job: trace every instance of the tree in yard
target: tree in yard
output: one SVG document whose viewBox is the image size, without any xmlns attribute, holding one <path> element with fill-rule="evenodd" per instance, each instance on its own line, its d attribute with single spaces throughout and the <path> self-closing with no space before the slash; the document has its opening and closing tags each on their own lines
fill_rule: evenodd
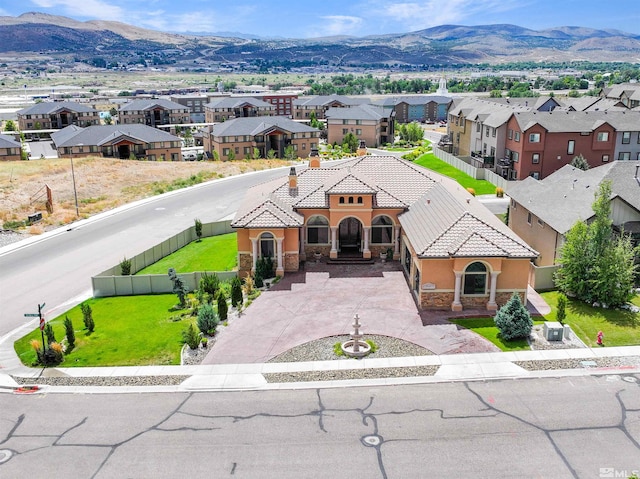
<svg viewBox="0 0 640 479">
<path fill-rule="evenodd" d="M 109 113 L 112 118 L 118 115 L 118 110 L 114 107 L 112 107 L 109 111 Z"/>
<path fill-rule="evenodd" d="M 566 311 L 567 299 L 566 295 L 565 295 L 561 293 L 558 297 L 557 302 L 557 309 L 556 318 L 558 322 L 563 323 L 566 317 Z"/>
<path fill-rule="evenodd" d="M 187 126 L 184 131 L 183 137 L 185 141 L 185 146 L 189 147 L 193 146 L 193 135 L 191 129 Z"/>
<path fill-rule="evenodd" d="M 288 160 L 294 160 L 298 157 L 294 149 L 293 145 L 289 145 L 285 148 L 284 153 L 284 158 Z"/>
<path fill-rule="evenodd" d="M 634 263 L 635 249 L 632 244 L 630 237 L 623 232 L 619 235 L 614 235 L 610 215 L 611 181 L 603 181 L 598 189 L 592 208 L 596 217 L 588 224 L 581 221 L 577 222 L 566 235 L 566 240 L 559 252 L 559 262 L 560 267 L 555 276 L 556 284 L 561 291 L 574 296 L 581 301 L 589 303 L 597 302 L 613 307 L 621 306 L 633 297 L 634 274 L 637 267 Z"/>
<path fill-rule="evenodd" d="M 202 223 L 197 217 L 194 221 L 194 227 L 197 238 L 198 238 L 197 241 L 200 242 L 202 237 Z"/>
<path fill-rule="evenodd" d="M 581 170 L 585 171 L 589 169 L 591 167 L 586 159 L 582 154 L 580 154 L 576 156 L 571 160 L 570 165 Z"/>
<path fill-rule="evenodd" d="M 357 150 L 359 142 L 358 138 L 351 132 L 349 132 L 343 137 L 342 144 L 343 148 L 348 152 L 353 153 Z"/>
<path fill-rule="evenodd" d="M 211 304 L 206 303 L 201 305 L 198 309 L 197 318 L 197 325 L 199 330 L 204 334 L 213 335 L 218 325 L 220 320 L 218 315 L 214 309 Z"/>
<path fill-rule="evenodd" d="M 229 150 L 227 157 L 228 161 L 234 161 L 235 159 L 235 154 L 233 150 Z"/>
<path fill-rule="evenodd" d="M 12 120 L 8 120 L 5 122 L 4 129 L 6 131 L 16 131 L 17 129 L 17 128 L 14 121 Z"/>
<path fill-rule="evenodd" d="M 226 321 L 228 316 L 228 310 L 227 299 L 224 291 L 220 290 L 217 297 L 217 309 L 218 315 L 221 321 Z"/>
<path fill-rule="evenodd" d="M 106 115 L 104 118 L 104 124 L 107 125 L 111 125 L 113 122 L 112 117 L 110 115 Z"/>
<path fill-rule="evenodd" d="M 80 306 L 83 317 L 84 326 L 87 329 L 89 333 L 93 332 L 95 328 L 95 324 L 92 315 L 92 310 L 91 306 L 87 303 L 82 303 Z"/>
<path fill-rule="evenodd" d="M 267 159 L 275 159 L 276 157 L 276 153 L 274 149 L 269 149 L 267 155 Z"/>
<path fill-rule="evenodd" d="M 533 326 L 533 322 L 529 313 L 523 304 L 519 295 L 514 292 L 512 296 L 506 304 L 499 309 L 494 319 L 496 326 L 500 331 L 500 335 L 503 340 L 509 341 L 519 339 L 527 338 L 530 334 Z"/>
<path fill-rule="evenodd" d="M 233 307 L 237 307 L 238 305 L 242 305 L 243 301 L 243 297 L 242 286 L 241 280 L 237 276 L 232 279 L 231 284 L 231 303 Z"/>
<path fill-rule="evenodd" d="M 252 159 L 254 159 L 255 160 L 260 159 L 261 156 L 260 149 L 256 147 L 253 148 Z"/>
<path fill-rule="evenodd" d="M 501 98 L 502 96 L 502 91 L 500 90 L 491 90 L 490 93 L 490 98 Z"/>
<path fill-rule="evenodd" d="M 220 281 L 216 274 L 209 275 L 205 272 L 202 276 L 199 283 L 199 288 L 202 292 L 207 294 L 210 302 L 215 298 L 217 293 L 220 288 Z"/>
<path fill-rule="evenodd" d="M 64 324 L 66 336 L 68 344 L 68 351 L 72 350 L 75 345 L 75 333 L 72 321 L 68 316 L 65 316 Z"/>
<path fill-rule="evenodd" d="M 55 334 L 53 328 L 50 323 L 46 323 L 44 331 L 45 335 L 47 339 L 47 344 L 52 344 L 50 343 L 56 342 Z"/>
<path fill-rule="evenodd" d="M 184 283 L 183 279 L 177 276 L 173 281 L 174 282 L 173 289 L 173 293 L 177 295 L 178 299 L 178 304 L 179 308 L 185 308 L 185 301 L 187 293 L 187 289 Z"/>
</svg>

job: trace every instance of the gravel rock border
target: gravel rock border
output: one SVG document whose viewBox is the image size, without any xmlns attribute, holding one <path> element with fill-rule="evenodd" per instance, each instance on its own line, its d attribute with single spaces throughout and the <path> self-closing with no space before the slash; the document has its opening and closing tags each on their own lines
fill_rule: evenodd
<svg viewBox="0 0 640 479">
<path fill-rule="evenodd" d="M 172 386 L 179 385 L 191 376 L 186 375 L 182 376 L 172 375 L 174 376 L 137 376 L 91 377 L 50 377 L 28 378 L 12 376 L 18 384 L 25 385 L 34 385 L 32 384 L 55 386 L 154 386 Z"/>
<path fill-rule="evenodd" d="M 416 366 L 412 367 L 378 368 L 343 370 L 317 371 L 311 371 L 287 373 L 273 373 L 263 374 L 268 383 L 308 382 L 315 381 L 330 381 L 339 380 L 362 379 L 394 378 L 405 377 L 432 376 L 437 372 L 440 366 Z"/>
<path fill-rule="evenodd" d="M 629 356 L 627 357 L 614 357 L 598 358 L 594 357 L 590 358 L 572 359 L 544 360 L 518 361 L 513 361 L 513 364 L 519 366 L 528 371 L 556 370 L 565 369 L 574 369 L 620 367 L 640 367 L 640 356 Z"/>
</svg>

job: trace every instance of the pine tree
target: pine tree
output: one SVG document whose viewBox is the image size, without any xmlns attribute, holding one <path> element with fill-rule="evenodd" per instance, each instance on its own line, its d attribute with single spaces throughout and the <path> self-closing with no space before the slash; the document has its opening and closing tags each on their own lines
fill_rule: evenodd
<svg viewBox="0 0 640 479">
<path fill-rule="evenodd" d="M 523 304 L 519 295 L 514 292 L 512 296 L 506 304 L 499 309 L 493 320 L 500 331 L 500 335 L 503 340 L 510 341 L 516 339 L 527 338 L 530 334 L 533 326 L 533 322 L 529 313 Z"/>
<path fill-rule="evenodd" d="M 242 304 L 243 302 L 242 284 L 240 279 L 237 276 L 232 279 L 231 284 L 231 303 L 233 307 L 237 307 L 237 306 Z"/>
<path fill-rule="evenodd" d="M 228 316 L 228 310 L 227 299 L 225 294 L 221 289 L 218 294 L 217 301 L 217 309 L 218 315 L 221 321 L 226 321 Z"/>
</svg>

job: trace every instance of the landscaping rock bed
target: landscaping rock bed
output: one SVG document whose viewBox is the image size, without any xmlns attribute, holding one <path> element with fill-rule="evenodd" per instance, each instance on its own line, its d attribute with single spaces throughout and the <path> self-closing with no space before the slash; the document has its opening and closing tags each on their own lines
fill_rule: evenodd
<svg viewBox="0 0 640 479">
<path fill-rule="evenodd" d="M 587 358 L 579 359 L 540 360 L 524 361 L 515 361 L 512 363 L 529 371 L 553 370 L 566 369 L 599 368 L 603 368 L 640 367 L 640 357 L 636 356 L 630 356 L 628 357 Z"/>
<path fill-rule="evenodd" d="M 40 385 L 61 386 L 80 386 L 84 387 L 91 386 L 169 386 L 178 385 L 190 377 L 188 376 L 130 376 L 108 377 L 46 377 L 34 378 L 12 377 L 18 384 L 27 385 L 32 385 L 36 384 Z"/>
<path fill-rule="evenodd" d="M 585 348 L 586 346 L 572 331 L 570 338 L 566 338 L 561 341 L 548 341 L 544 338 L 543 329 L 543 325 L 534 325 L 530 338 L 531 349 L 536 350 L 566 349 Z"/>
<path fill-rule="evenodd" d="M 286 373 L 275 373 L 263 374 L 268 383 L 302 382 L 317 381 L 327 381 L 357 379 L 396 378 L 402 377 L 433 376 L 437 371 L 440 366 L 421 366 L 417 367 L 387 368 L 354 369 L 350 370 L 312 371 Z"/>
</svg>

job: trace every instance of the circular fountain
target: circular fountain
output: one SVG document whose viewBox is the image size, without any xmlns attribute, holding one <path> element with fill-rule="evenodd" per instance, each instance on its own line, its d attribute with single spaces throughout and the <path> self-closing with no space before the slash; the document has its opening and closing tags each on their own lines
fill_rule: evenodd
<svg viewBox="0 0 640 479">
<path fill-rule="evenodd" d="M 353 325 L 354 330 L 350 335 L 351 339 L 341 344 L 341 348 L 344 354 L 350 357 L 360 358 L 366 356 L 371 350 L 370 345 L 363 340 L 363 334 L 360 333 L 360 327 L 358 314 L 355 313 Z"/>
</svg>

